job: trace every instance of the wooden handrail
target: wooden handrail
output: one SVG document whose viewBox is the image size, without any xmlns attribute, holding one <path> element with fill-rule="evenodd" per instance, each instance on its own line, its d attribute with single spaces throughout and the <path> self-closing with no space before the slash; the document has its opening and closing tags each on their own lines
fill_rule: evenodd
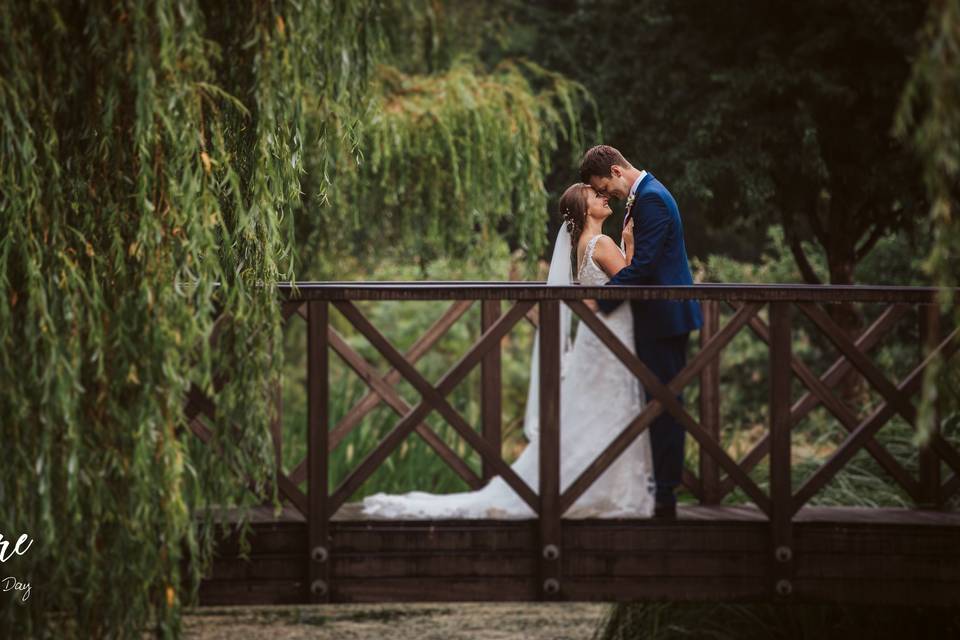
<svg viewBox="0 0 960 640">
<path fill-rule="evenodd" d="M 285 298 L 291 300 L 444 300 L 468 299 L 477 300 L 554 300 L 607 299 L 638 300 L 721 300 L 726 301 L 839 303 L 844 302 L 877 302 L 923 304 L 935 303 L 945 289 L 935 287 L 868 286 L 864 285 L 746 284 L 713 283 L 682 286 L 554 286 L 539 282 L 451 281 L 371 282 L 324 282 L 304 281 L 278 283 L 278 289 Z M 954 295 L 960 293 L 960 289 L 954 289 Z"/>
</svg>

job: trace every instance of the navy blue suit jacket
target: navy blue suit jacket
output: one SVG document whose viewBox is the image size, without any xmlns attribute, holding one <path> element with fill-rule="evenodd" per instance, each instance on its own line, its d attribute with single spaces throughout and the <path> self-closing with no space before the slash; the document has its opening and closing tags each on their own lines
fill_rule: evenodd
<svg viewBox="0 0 960 640">
<path fill-rule="evenodd" d="M 648 172 L 638 186 L 631 212 L 634 222 L 635 246 L 631 262 L 614 276 L 607 284 L 614 285 L 691 285 L 693 281 L 685 248 L 683 229 L 677 203 L 667 188 Z M 688 333 L 701 327 L 702 317 L 699 302 L 692 300 L 681 301 L 655 300 L 651 301 L 631 301 L 634 315 L 635 338 L 637 342 Z M 606 313 L 613 311 L 623 301 L 613 300 L 598 300 L 599 308 Z"/>
</svg>

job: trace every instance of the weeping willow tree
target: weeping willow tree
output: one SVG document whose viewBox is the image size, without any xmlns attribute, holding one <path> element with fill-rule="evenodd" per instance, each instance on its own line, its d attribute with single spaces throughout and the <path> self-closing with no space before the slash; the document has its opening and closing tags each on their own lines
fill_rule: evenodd
<svg viewBox="0 0 960 640">
<path fill-rule="evenodd" d="M 178 634 L 181 608 L 193 599 L 199 575 L 210 556 L 211 528 L 194 524 L 211 505 L 241 504 L 270 491 L 273 453 L 268 433 L 273 389 L 281 369 L 276 281 L 294 278 L 296 234 L 303 230 L 323 248 L 405 243 L 405 254 L 453 251 L 505 233 L 535 251 L 543 245 L 546 196 L 541 182 L 550 153 L 564 137 L 577 143 L 582 90 L 543 69 L 518 63 L 491 70 L 462 63 L 435 74 L 403 73 L 383 66 L 388 16 L 433 3 L 366 0 L 268 1 L 239 6 L 224 0 L 39 1 L 0 4 L 0 358 L 0 435 L 4 448 L 0 495 L 0 532 L 6 541 L 25 533 L 34 541 L 28 552 L 3 564 L 4 572 L 32 585 L 29 602 L 0 599 L 1 635 L 111 637 Z M 213 438 L 203 447 L 191 432 L 184 402 L 192 386 L 216 398 L 216 416 L 206 424 Z"/>
<path fill-rule="evenodd" d="M 337 277 L 335 256 L 347 252 L 360 258 L 414 258 L 422 265 L 439 256 L 457 255 L 483 262 L 494 238 L 503 238 L 535 260 L 547 246 L 548 195 L 543 182 L 560 147 L 579 155 L 583 149 L 582 113 L 594 107 L 583 86 L 530 62 L 506 60 L 487 72 L 475 61 L 460 59 L 442 73 L 408 74 L 393 66 L 382 65 L 374 75 L 363 133 L 355 146 L 341 145 L 334 162 L 308 172 L 312 177 L 324 177 L 330 184 L 306 183 L 324 197 L 309 216 L 302 216 L 305 257 L 322 256 L 325 260 L 305 263 L 308 271 Z M 326 162 L 333 156 L 317 156 Z M 574 161 L 560 154 L 569 165 Z"/>
<path fill-rule="evenodd" d="M 960 284 L 960 0 L 934 0 L 930 5 L 927 21 L 921 36 L 921 48 L 915 60 L 911 77 L 903 95 L 895 130 L 900 137 L 911 141 L 922 162 L 925 184 L 930 204 L 929 217 L 933 234 L 933 248 L 926 267 L 943 288 L 942 305 L 947 310 L 956 301 L 952 290 Z M 944 376 L 943 361 L 936 361 L 926 370 L 922 407 L 925 417 L 920 421 L 924 425 L 934 424 L 929 413 L 934 409 L 943 384 L 956 388 L 960 380 L 960 368 L 954 360 Z"/>
<path fill-rule="evenodd" d="M 0 635 L 139 636 L 147 627 L 162 635 L 177 634 L 180 607 L 191 598 L 180 564 L 185 556 L 207 558 L 210 541 L 196 535 L 191 518 L 206 505 L 236 503 L 249 487 L 268 487 L 272 453 L 267 428 L 279 354 L 269 347 L 279 338 L 275 282 L 291 277 L 292 215 L 299 202 L 307 135 L 304 90 L 345 112 L 359 103 L 377 38 L 372 2 L 340 1 L 234 3 L 160 0 L 80 2 L 37 1 L 0 4 L 0 306 L 0 439 L 3 443 L 3 472 L 0 478 L 0 531 L 7 540 L 25 533 L 34 541 L 28 552 L 3 564 L 4 574 L 32 584 L 29 601 L 0 593 Z M 198 447 L 182 410 L 191 383 L 213 396 L 215 374 L 230 373 L 218 395 L 209 447 Z M 209 341 L 217 322 L 219 339 L 214 352 Z M 322 139 L 308 151 L 325 153 Z"/>
</svg>

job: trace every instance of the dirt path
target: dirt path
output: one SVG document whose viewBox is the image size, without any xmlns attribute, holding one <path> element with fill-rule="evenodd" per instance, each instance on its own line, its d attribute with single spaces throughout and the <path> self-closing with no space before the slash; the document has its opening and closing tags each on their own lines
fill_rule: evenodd
<svg viewBox="0 0 960 640">
<path fill-rule="evenodd" d="M 359 640 L 388 638 L 392 640 L 448 640 L 461 639 L 496 640 L 518 638 L 537 640 L 585 640 L 592 637 L 607 609 L 604 604 L 561 603 L 551 604 L 514 603 L 506 604 L 440 603 L 435 604 L 349 605 L 330 605 L 271 607 L 209 607 L 194 609 L 185 616 L 185 637 L 218 640 L 285 640 L 314 639 Z"/>
</svg>

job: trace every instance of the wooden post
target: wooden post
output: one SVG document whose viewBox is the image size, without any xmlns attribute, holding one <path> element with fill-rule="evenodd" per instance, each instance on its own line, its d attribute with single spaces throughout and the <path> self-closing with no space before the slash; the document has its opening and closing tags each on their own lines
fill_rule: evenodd
<svg viewBox="0 0 960 640">
<path fill-rule="evenodd" d="M 272 441 L 274 446 L 275 458 L 275 465 L 278 474 L 283 472 L 282 454 L 283 400 L 283 394 L 282 385 L 279 381 L 274 387 L 273 396 L 274 409 L 275 413 L 270 425 Z"/>
<path fill-rule="evenodd" d="M 307 378 L 308 404 L 307 459 L 308 512 L 307 559 L 308 567 L 307 600 L 314 603 L 327 602 L 330 598 L 329 568 L 330 561 L 328 497 L 329 389 L 328 306 L 327 301 L 309 301 L 308 306 L 308 339 Z"/>
<path fill-rule="evenodd" d="M 501 349 L 500 346 L 486 354 L 481 363 L 481 396 L 482 432 L 484 439 L 500 451 L 502 446 L 502 393 L 501 370 Z M 481 333 L 485 332 L 494 324 L 501 314 L 501 300 L 483 300 L 481 308 Z M 482 478 L 485 483 L 495 474 L 485 459 L 482 466 Z"/>
<path fill-rule="evenodd" d="M 560 501 L 560 331 L 559 301 L 554 300 L 540 302 L 540 313 L 539 374 L 540 378 L 539 401 L 539 451 L 540 545 L 537 551 L 540 570 L 540 597 L 545 600 L 559 600 L 561 588 L 561 555 L 562 551 Z"/>
<path fill-rule="evenodd" d="M 790 416 L 791 398 L 791 304 L 786 302 L 770 302 L 770 432 L 771 436 L 770 457 L 770 468 L 772 565 L 771 578 L 773 594 L 781 598 L 787 598 L 792 594 L 795 562 L 792 534 L 792 504 Z"/>
<path fill-rule="evenodd" d="M 709 432 L 714 439 L 719 442 L 720 436 L 719 386 L 719 355 L 700 372 L 700 421 L 705 430 Z M 721 499 L 719 466 L 709 455 L 705 455 L 701 448 L 699 459 L 700 478 L 703 490 L 703 504 L 719 504 Z M 703 323 L 700 332 L 700 344 L 702 349 L 719 331 L 719 300 L 702 301 Z"/>
<path fill-rule="evenodd" d="M 919 454 L 919 477 L 921 488 L 922 500 L 919 507 L 929 509 L 936 509 L 941 506 L 940 485 L 940 461 L 929 440 L 921 448 Z M 940 325 L 939 305 L 935 304 L 918 306 L 918 315 L 921 359 L 925 358 L 928 354 L 936 348 L 940 338 Z M 932 409 L 931 416 L 933 424 L 927 425 L 917 423 L 917 429 L 930 429 L 932 433 L 939 433 L 941 418 L 939 401 L 936 400 Z"/>
</svg>

